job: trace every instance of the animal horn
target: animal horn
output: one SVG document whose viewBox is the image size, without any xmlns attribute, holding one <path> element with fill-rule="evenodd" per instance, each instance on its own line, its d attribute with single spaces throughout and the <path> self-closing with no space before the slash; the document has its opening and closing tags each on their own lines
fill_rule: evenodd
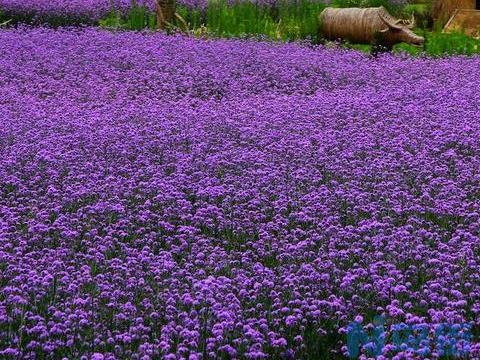
<svg viewBox="0 0 480 360">
<path fill-rule="evenodd" d="M 388 18 L 384 17 L 384 15 L 380 13 L 379 16 L 380 18 L 388 27 L 399 30 L 402 30 L 402 26 L 400 25 L 398 25 L 398 21 L 396 22 L 392 21 L 393 19 Z"/>
<path fill-rule="evenodd" d="M 416 23 L 415 17 L 413 13 L 412 12 L 412 16 L 410 21 L 408 25 L 406 26 L 410 29 L 413 29 L 415 27 Z"/>
</svg>

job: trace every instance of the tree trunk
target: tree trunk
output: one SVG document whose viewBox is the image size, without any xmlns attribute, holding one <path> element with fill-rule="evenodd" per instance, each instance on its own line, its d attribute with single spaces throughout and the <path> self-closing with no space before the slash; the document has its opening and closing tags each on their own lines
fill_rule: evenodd
<svg viewBox="0 0 480 360">
<path fill-rule="evenodd" d="M 174 17 L 176 4 L 175 0 L 157 0 L 156 6 L 157 20 L 157 29 L 165 29 L 168 25 L 172 23 Z"/>
</svg>

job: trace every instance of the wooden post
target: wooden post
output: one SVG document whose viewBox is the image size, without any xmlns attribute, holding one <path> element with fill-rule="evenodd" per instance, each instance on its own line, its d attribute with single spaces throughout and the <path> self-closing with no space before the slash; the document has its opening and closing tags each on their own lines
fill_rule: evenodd
<svg viewBox="0 0 480 360">
<path fill-rule="evenodd" d="M 432 11 L 435 22 L 439 22 L 442 27 L 451 18 L 453 14 L 456 9 L 476 9 L 476 0 L 435 0 L 433 3 L 433 7 Z"/>
<path fill-rule="evenodd" d="M 168 25 L 172 24 L 175 13 L 176 4 L 175 0 L 157 0 L 156 6 L 157 20 L 157 29 L 165 29 Z"/>
</svg>

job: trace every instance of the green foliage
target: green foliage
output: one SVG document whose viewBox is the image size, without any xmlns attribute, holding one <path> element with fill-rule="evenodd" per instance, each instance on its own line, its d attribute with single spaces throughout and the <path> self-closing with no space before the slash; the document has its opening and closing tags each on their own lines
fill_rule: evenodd
<svg viewBox="0 0 480 360">
<path fill-rule="evenodd" d="M 0 27 L 7 25 L 11 20 L 12 19 L 6 19 L 3 14 L 1 10 L 0 11 Z"/>
<path fill-rule="evenodd" d="M 417 27 L 421 29 L 427 29 L 432 30 L 434 27 L 434 22 L 432 5 L 423 3 L 424 4 L 410 4 L 406 5 L 402 11 L 403 16 L 407 17 L 414 16 L 416 21 Z"/>
<path fill-rule="evenodd" d="M 112 6 L 112 10 L 107 18 L 103 19 L 99 22 L 100 26 L 106 28 L 120 29 L 137 30 L 142 30 L 146 28 L 155 29 L 155 15 L 143 6 L 138 6 L 136 1 L 132 0 L 132 7 L 127 16 L 123 18 L 119 14 Z"/>
<path fill-rule="evenodd" d="M 240 1 L 232 5 L 227 4 L 226 0 L 216 0 L 210 2 L 206 8 L 202 10 L 181 6 L 177 6 L 177 12 L 183 20 L 175 19 L 173 27 L 199 35 L 204 34 L 216 37 L 257 37 L 287 41 L 306 39 L 317 40 L 318 26 L 318 17 L 321 11 L 325 8 L 324 4 L 309 0 L 286 1 L 280 2 L 273 6 L 266 6 Z M 115 28 L 137 30 L 145 28 L 155 29 L 155 16 L 143 7 L 134 5 L 126 17 L 122 17 L 113 11 L 107 18 L 100 21 L 100 26 L 107 28 Z M 189 29 L 184 29 L 186 24 Z"/>
<path fill-rule="evenodd" d="M 103 19 L 99 21 L 100 26 L 105 28 L 114 29 L 120 28 L 124 26 L 124 23 L 119 15 L 114 11 L 112 11 L 107 18 Z"/>
<path fill-rule="evenodd" d="M 440 57 L 456 55 L 465 55 L 470 56 L 476 54 L 480 54 L 480 40 L 468 36 L 462 33 L 447 33 L 435 32 L 429 33 L 425 32 L 424 37 L 427 39 L 423 48 L 416 47 L 406 44 L 401 44 L 397 45 L 395 50 L 398 52 L 406 52 L 414 56 L 425 55 L 435 57 Z"/>
<path fill-rule="evenodd" d="M 325 5 L 305 0 L 300 0 L 297 2 L 281 2 L 273 7 L 260 6 L 249 2 L 239 2 L 232 6 L 223 1 L 211 2 L 208 6 L 206 12 L 206 26 L 211 33 L 217 36 L 228 37 L 253 36 L 264 36 L 271 39 L 288 41 L 293 40 L 309 38 L 316 39 L 318 28 L 318 15 L 324 9 Z"/>
<path fill-rule="evenodd" d="M 435 56 L 450 55 L 471 55 L 480 53 L 480 40 L 473 38 L 461 33 L 447 34 L 441 33 L 437 33 L 428 38 L 427 54 Z"/>
</svg>

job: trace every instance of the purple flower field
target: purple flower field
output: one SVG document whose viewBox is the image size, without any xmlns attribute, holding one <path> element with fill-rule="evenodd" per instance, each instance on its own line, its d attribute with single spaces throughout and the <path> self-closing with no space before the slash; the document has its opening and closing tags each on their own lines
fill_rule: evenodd
<svg viewBox="0 0 480 360">
<path fill-rule="evenodd" d="M 37 19 L 42 19 L 46 17 L 69 17 L 82 18 L 95 22 L 108 15 L 114 9 L 119 12 L 125 14 L 131 8 L 132 0 L 42 0 L 0 0 L 0 10 L 10 13 L 17 14 L 29 14 L 34 13 Z M 137 0 L 137 5 L 145 5 L 152 8 L 154 4 L 153 0 Z"/>
<path fill-rule="evenodd" d="M 358 52 L 244 41 L 202 40 L 157 34 L 112 33 L 95 30 L 20 29 L 0 31 L 0 359 L 335 359 L 346 353 L 345 327 L 356 317 L 366 325 L 377 315 L 383 315 L 388 323 L 429 324 L 470 322 L 478 335 L 480 308 L 480 79 L 480 58 L 419 59 L 388 57 L 373 60 Z M 470 347 L 471 358 L 480 356 L 477 338 Z M 394 358 L 387 347 L 383 359 Z M 432 347 L 432 359 L 440 354 Z M 415 355 L 407 350 L 404 359 Z"/>
</svg>

